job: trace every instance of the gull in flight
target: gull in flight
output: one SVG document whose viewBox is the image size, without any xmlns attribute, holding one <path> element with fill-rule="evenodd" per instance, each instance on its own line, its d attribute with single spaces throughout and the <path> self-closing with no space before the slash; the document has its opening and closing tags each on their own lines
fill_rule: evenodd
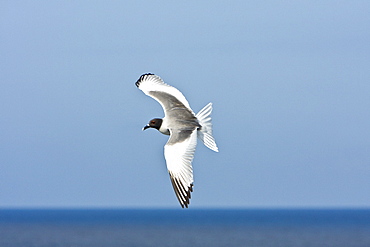
<svg viewBox="0 0 370 247">
<path fill-rule="evenodd" d="M 159 76 L 149 73 L 140 76 L 135 84 L 140 90 L 160 103 L 164 111 L 165 118 L 153 118 L 143 129 L 153 128 L 166 135 L 170 136 L 164 148 L 164 154 L 166 161 L 167 167 L 174 190 L 181 206 L 187 208 L 190 202 L 191 194 L 193 187 L 193 175 L 192 162 L 198 138 L 203 142 L 205 146 L 218 153 L 218 148 L 212 135 L 212 124 L 211 119 L 212 103 L 207 104 L 199 113 L 195 114 L 190 107 L 188 102 L 182 93 L 175 88 L 165 83 Z"/>
</svg>

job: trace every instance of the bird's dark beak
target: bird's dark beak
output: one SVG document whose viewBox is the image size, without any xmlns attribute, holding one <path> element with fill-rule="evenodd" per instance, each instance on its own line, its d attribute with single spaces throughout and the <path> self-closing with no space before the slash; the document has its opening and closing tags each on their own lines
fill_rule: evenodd
<svg viewBox="0 0 370 247">
<path fill-rule="evenodd" d="M 151 127 L 149 125 L 145 125 L 147 126 L 144 126 L 142 130 L 144 131 L 145 130 Z"/>
</svg>

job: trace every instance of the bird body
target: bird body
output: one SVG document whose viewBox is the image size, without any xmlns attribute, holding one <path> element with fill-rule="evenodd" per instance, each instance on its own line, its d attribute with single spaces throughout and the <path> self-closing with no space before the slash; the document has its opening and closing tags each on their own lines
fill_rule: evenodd
<svg viewBox="0 0 370 247">
<path fill-rule="evenodd" d="M 207 105 L 196 115 L 192 110 L 188 102 L 182 93 L 175 88 L 165 83 L 159 76 L 152 74 L 143 74 L 137 81 L 135 85 L 147 95 L 159 102 L 164 110 L 165 115 L 163 119 L 156 118 L 151 120 L 143 129 L 154 128 L 163 134 L 170 135 L 170 137 L 164 148 L 164 153 L 169 174 L 175 193 L 182 207 L 188 207 L 193 185 L 193 177 L 192 162 L 197 142 L 197 138 L 201 139 L 204 144 L 213 151 L 218 152 L 218 148 L 212 135 L 212 124 L 210 115 L 212 111 L 212 102 Z"/>
</svg>

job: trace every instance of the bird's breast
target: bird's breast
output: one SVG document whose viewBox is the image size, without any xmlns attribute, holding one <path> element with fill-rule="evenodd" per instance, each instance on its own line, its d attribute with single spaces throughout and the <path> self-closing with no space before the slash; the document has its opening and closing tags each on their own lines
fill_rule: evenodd
<svg viewBox="0 0 370 247">
<path fill-rule="evenodd" d="M 160 132 L 165 135 L 170 135 L 170 132 L 168 126 L 168 122 L 166 118 L 166 117 L 161 120 L 163 120 L 161 125 L 159 129 Z"/>
<path fill-rule="evenodd" d="M 162 128 L 162 126 L 159 130 L 162 134 L 169 135 L 170 135 L 170 133 L 169 129 L 165 128 Z"/>
</svg>

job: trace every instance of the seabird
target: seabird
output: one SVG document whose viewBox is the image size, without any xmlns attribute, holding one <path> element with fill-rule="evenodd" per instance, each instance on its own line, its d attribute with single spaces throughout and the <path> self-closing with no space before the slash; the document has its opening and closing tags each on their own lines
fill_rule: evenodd
<svg viewBox="0 0 370 247">
<path fill-rule="evenodd" d="M 164 154 L 166 161 L 167 167 L 174 190 L 181 206 L 187 208 L 190 201 L 193 184 L 193 174 L 192 163 L 197 141 L 197 137 L 203 142 L 205 146 L 218 153 L 218 148 L 212 135 L 212 124 L 211 119 L 212 103 L 207 104 L 199 113 L 195 114 L 190 107 L 189 103 L 181 92 L 175 88 L 165 83 L 159 76 L 149 73 L 140 76 L 135 84 L 140 90 L 160 103 L 164 111 L 165 118 L 153 118 L 143 129 L 153 128 L 166 135 L 170 135 L 169 139 L 164 147 Z"/>
</svg>

